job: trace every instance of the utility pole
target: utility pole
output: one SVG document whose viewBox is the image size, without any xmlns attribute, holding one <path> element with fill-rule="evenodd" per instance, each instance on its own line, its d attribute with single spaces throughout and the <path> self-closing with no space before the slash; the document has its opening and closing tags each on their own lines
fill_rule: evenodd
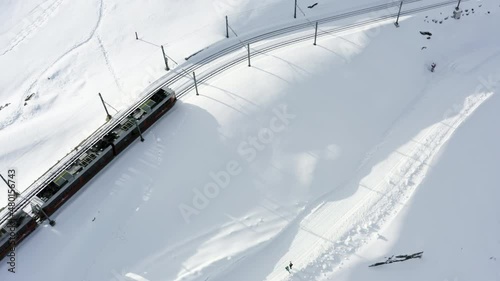
<svg viewBox="0 0 500 281">
<path fill-rule="evenodd" d="M 297 0 L 295 0 L 294 13 L 294 18 L 296 18 L 297 10 Z"/>
<path fill-rule="evenodd" d="M 141 142 L 144 142 L 144 139 L 141 131 L 137 122 L 137 121 L 135 117 L 132 117 L 132 118 L 137 129 L 140 136 L 140 137 Z"/>
<path fill-rule="evenodd" d="M 462 12 L 459 6 L 460 6 L 461 0 L 459 0 L 458 3 L 453 12 L 453 18 L 457 19 L 457 20 L 461 18 L 461 14 Z"/>
<path fill-rule="evenodd" d="M 43 210 L 44 209 L 40 208 L 41 213 L 44 215 L 49 222 L 49 225 L 53 227 L 56 225 L 56 221 L 51 219 Z"/>
<path fill-rule="evenodd" d="M 399 8 L 398 15 L 395 23 L 394 23 L 396 27 L 399 27 L 399 23 L 398 23 L 401 11 L 402 5 L 403 5 L 403 1 L 401 1 Z"/>
<path fill-rule="evenodd" d="M 316 45 L 317 39 L 317 33 L 318 27 L 318 23 L 317 21 L 315 27 L 315 31 L 314 44 L 312 45 Z"/>
<path fill-rule="evenodd" d="M 53 221 L 43 210 L 39 205 L 32 203 L 31 202 L 32 211 L 33 209 L 36 213 L 41 214 L 49 221 L 49 225 L 53 227 L 57 224 L 56 223 L 54 219 Z"/>
<path fill-rule="evenodd" d="M 229 38 L 229 28 L 228 21 L 228 17 L 226 14 L 226 38 Z"/>
<path fill-rule="evenodd" d="M 247 44 L 248 58 L 248 66 L 251 67 L 250 54 L 250 46 L 251 45 Z"/>
<path fill-rule="evenodd" d="M 137 32 L 135 32 L 136 40 L 138 40 L 138 36 Z"/>
<path fill-rule="evenodd" d="M 170 69 L 168 65 L 168 59 L 165 53 L 163 45 L 161 45 L 161 49 L 163 54 L 164 61 L 166 66 L 166 70 L 169 71 Z"/>
<path fill-rule="evenodd" d="M 3 176 L 3 175 L 0 174 L 0 176 L 5 183 L 8 187 L 15 195 L 16 197 L 19 196 L 20 196 L 20 194 L 15 187 L 15 184 L 11 185 L 9 183 Z"/>
<path fill-rule="evenodd" d="M 196 92 L 197 97 L 199 95 L 197 82 L 195 72 L 193 72 L 194 83 Z"/>
<path fill-rule="evenodd" d="M 105 111 L 107 115 L 106 120 L 109 121 L 112 117 L 109 113 L 107 109 L 106 105 L 102 97 L 101 93 L 99 93 L 99 96 L 101 100 L 104 107 Z"/>
</svg>

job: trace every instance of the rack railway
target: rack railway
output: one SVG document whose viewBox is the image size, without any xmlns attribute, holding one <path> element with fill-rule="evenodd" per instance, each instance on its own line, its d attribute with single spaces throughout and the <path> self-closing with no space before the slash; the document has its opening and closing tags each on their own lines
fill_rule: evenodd
<svg viewBox="0 0 500 281">
<path fill-rule="evenodd" d="M 186 76 L 182 72 L 189 73 L 228 54 L 239 50 L 247 44 L 254 43 L 296 31 L 311 28 L 311 21 L 279 29 L 255 36 L 238 42 L 204 58 L 177 72 L 171 72 L 155 82 L 143 92 L 143 97 L 136 102 L 128 109 L 118 114 L 98 129 L 94 133 L 26 189 L 16 202 L 15 207 L 11 208 L 4 208 L 0 213 L 0 260 L 8 254 L 11 250 L 36 229 L 38 225 L 57 210 L 119 154 L 125 150 L 131 143 L 139 137 L 141 131 L 145 131 L 173 107 L 177 99 L 181 97 L 194 88 L 194 83 L 188 83 L 175 92 L 167 86 L 176 82 Z M 320 23 L 330 22 L 398 6 L 400 2 L 392 2 L 346 13 L 314 20 Z M 317 37 L 336 34 L 346 31 L 393 18 L 398 14 L 389 14 L 383 16 L 343 26 L 322 30 Z M 312 39 L 313 35 L 306 35 L 278 42 L 254 52 L 251 56 L 256 56 L 282 47 Z M 203 82 L 244 61 L 247 57 L 242 55 L 207 72 L 198 81 Z M 408 15 L 454 4 L 456 0 L 441 2 L 404 11 L 400 15 Z M 36 207 L 29 212 L 26 208 L 30 203 Z M 407 0 L 405 4 L 417 2 L 422 0 Z"/>
<path fill-rule="evenodd" d="M 140 136 L 141 132 L 146 130 L 174 106 L 177 99 L 175 92 L 166 86 L 159 89 L 147 100 L 133 110 L 127 117 L 117 124 L 104 136 L 91 146 L 81 152 L 77 158 L 60 171 L 54 179 L 37 191 L 32 200 L 38 203 L 32 210 L 31 215 L 22 209 L 14 213 L 5 226 L 0 229 L 0 258 L 5 257 L 12 250 L 12 246 L 21 242 L 25 237 L 36 229 L 37 225 L 50 216 L 116 157 L 121 153 L 135 140 Z"/>
</svg>

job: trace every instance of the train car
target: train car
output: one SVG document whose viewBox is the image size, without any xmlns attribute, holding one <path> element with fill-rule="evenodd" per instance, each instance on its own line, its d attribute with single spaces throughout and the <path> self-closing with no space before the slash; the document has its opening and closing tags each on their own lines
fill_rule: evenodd
<svg viewBox="0 0 500 281">
<path fill-rule="evenodd" d="M 111 147 L 108 145 L 102 148 L 93 146 L 93 148 L 87 151 L 74 163 L 67 168 L 53 181 L 48 186 L 48 187 L 39 192 L 37 196 L 44 202 L 42 209 L 49 215 L 53 214 L 56 210 L 70 198 L 89 181 L 112 160 L 114 156 Z"/>
<path fill-rule="evenodd" d="M 113 132 L 116 138 L 112 144 L 116 151 L 116 155 L 125 149 L 132 142 L 139 137 L 138 125 L 141 131 L 145 131 L 160 118 L 173 107 L 176 101 L 176 96 L 174 91 L 166 87 L 161 88 L 139 107 L 135 109 L 133 113 L 113 130 Z"/>
<path fill-rule="evenodd" d="M 149 99 L 136 109 L 133 113 L 82 155 L 75 163 L 73 163 L 66 169 L 53 181 L 46 187 L 40 191 L 37 195 L 44 203 L 42 209 L 49 215 L 53 214 L 58 208 L 79 190 L 120 153 L 134 141 L 139 136 L 139 132 L 137 128 L 144 131 L 169 110 L 176 103 L 176 96 L 174 91 L 165 87 L 160 89 Z"/>
<path fill-rule="evenodd" d="M 0 260 L 7 256 L 6 262 L 9 262 L 9 256 L 11 252 L 14 252 L 15 248 L 22 241 L 31 233 L 35 230 L 38 225 L 35 219 L 28 214 L 22 210 L 20 210 L 10 218 L 6 224 L 0 230 Z"/>
<path fill-rule="evenodd" d="M 112 132 L 116 137 L 113 142 L 114 152 L 115 152 L 115 156 L 119 154 L 135 140 L 139 135 L 138 130 L 137 132 L 135 122 L 131 118 L 127 118 L 120 123 Z"/>
<path fill-rule="evenodd" d="M 77 160 L 72 163 L 65 169 L 52 181 L 38 192 L 33 200 L 43 202 L 41 208 L 48 217 L 54 213 L 70 198 L 77 192 L 106 166 L 110 162 L 119 154 L 129 146 L 139 135 L 139 130 L 145 131 L 168 111 L 172 108 L 176 101 L 176 96 L 174 91 L 164 86 L 156 92 L 145 102 L 137 108 L 125 119 L 94 145 L 86 150 Z M 37 218 L 33 217 L 21 210 L 12 221 L 15 221 L 16 244 L 24 239 L 29 233 L 33 232 L 37 225 L 37 219 L 42 220 L 45 219 L 37 214 Z M 7 225 L 0 229 L 0 260 L 11 251 L 11 243 L 10 234 L 14 230 L 10 221 Z"/>
<path fill-rule="evenodd" d="M 143 116 L 143 120 L 140 124 L 140 129 L 144 131 L 146 130 L 167 112 L 173 107 L 176 101 L 176 96 L 174 91 L 168 88 L 162 88 L 153 95 L 147 102 L 143 104 L 140 108 L 147 113 Z"/>
</svg>

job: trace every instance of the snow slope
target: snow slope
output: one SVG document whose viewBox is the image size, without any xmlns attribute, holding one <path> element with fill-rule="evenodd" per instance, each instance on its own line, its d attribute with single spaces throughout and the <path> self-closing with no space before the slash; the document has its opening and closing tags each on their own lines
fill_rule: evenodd
<svg viewBox="0 0 500 281">
<path fill-rule="evenodd" d="M 439 243 L 432 235 L 438 228 L 423 236 L 408 236 L 399 229 L 402 219 L 394 216 L 408 204 L 417 204 L 422 200 L 408 201 L 423 182 L 428 172 L 441 173 L 438 177 L 462 179 L 447 165 L 456 159 L 435 161 L 450 138 L 458 138 L 461 150 L 469 139 L 460 142 L 460 126 L 484 104 L 496 108 L 499 56 L 498 1 L 463 3 L 478 12 L 459 21 L 448 20 L 441 24 L 426 21 L 446 17 L 451 11 L 447 8 L 402 19 L 398 30 L 389 22 L 366 31 L 356 31 L 338 38 L 325 36 L 315 48 L 310 42 L 268 53 L 253 60 L 251 68 L 241 65 L 200 87 L 201 96 L 190 95 L 180 101 L 169 114 L 147 132 L 144 143 L 135 143 L 54 216 L 57 227 L 41 227 L 17 249 L 18 272 L 12 276 L 1 264 L 0 277 L 14 280 L 331 280 L 337 276 L 346 280 L 358 280 L 373 271 L 357 270 L 389 252 L 419 250 L 429 251 L 430 259 L 452 265 L 456 255 L 444 260 L 439 251 L 427 248 Z M 379 280 L 401 280 L 417 262 L 391 266 L 388 273 L 381 267 Z M 399 247 L 360 248 L 377 237 L 377 233 L 388 239 L 402 241 Z M 428 265 L 419 277 L 453 276 L 454 266 L 439 272 L 436 266 Z M 497 112 L 490 109 L 486 115 L 477 115 L 477 127 L 497 124 Z M 491 222 L 486 229 L 488 245 L 494 245 L 500 225 Z M 490 220 L 494 220 L 499 208 L 490 203 L 476 210 L 478 215 L 491 208 Z M 342 262 L 359 254 L 370 260 L 354 260 L 345 267 Z M 283 268 L 291 259 L 295 264 L 293 276 Z M 434 74 L 426 69 L 432 60 L 439 64 Z M 422 29 L 433 32 L 430 41 L 418 33 Z M 475 148 L 484 153 L 492 146 L 476 144 Z M 478 262 L 467 274 L 488 266 Z M 494 169 L 494 158 L 487 158 L 484 164 Z M 484 278 L 495 276 L 495 269 L 488 268 Z M 445 194 L 427 191 L 426 199 Z M 410 247 L 417 237 L 423 237 L 418 247 Z M 441 218 L 454 225 L 453 214 Z M 498 256 L 498 248 L 491 247 L 489 254 Z M 434 202 L 448 206 L 445 198 Z M 478 197 L 475 206 L 486 203 Z M 49 255 L 50 265 L 41 263 Z M 473 136 L 470 129 L 462 134 Z"/>
<path fill-rule="evenodd" d="M 100 91 L 109 105 L 112 114 L 125 109 L 138 97 L 145 87 L 166 73 L 159 45 L 164 45 L 172 67 L 182 62 L 185 58 L 220 40 L 225 38 L 225 15 L 229 16 L 232 32 L 241 35 L 251 31 L 268 29 L 274 26 L 293 23 L 293 6 L 284 0 L 248 1 L 221 0 L 217 1 L 166 1 L 154 0 L 145 2 L 108 0 L 32 0 L 28 1 L 1 1 L 0 6 L 0 57 L 0 118 L 0 166 L 2 171 L 11 167 L 18 168 L 19 181 L 16 188 L 22 191 L 105 122 L 105 115 L 97 95 Z M 299 20 L 307 16 L 336 13 L 349 9 L 371 6 L 382 1 L 364 0 L 353 3 L 331 0 L 320 3 L 322 8 L 306 9 L 313 1 L 300 2 Z M 0 206 L 5 205 L 7 196 L 5 186 L 0 186 Z M 138 32 L 140 40 L 135 40 L 134 32 Z"/>
<path fill-rule="evenodd" d="M 498 184 L 498 171 L 500 155 L 498 144 L 500 136 L 493 128 L 497 126 L 499 117 L 498 109 L 500 101 L 496 94 L 468 121 L 459 130 L 446 147 L 431 171 L 410 201 L 406 204 L 390 226 L 383 228 L 378 234 L 378 239 L 365 247 L 325 280 L 397 280 L 403 278 L 407 280 L 500 280 L 500 227 L 500 214 L 498 204 L 499 193 Z M 366 267 L 374 261 L 382 261 L 384 256 L 413 253 L 425 249 L 423 259 L 373 269 Z"/>
</svg>

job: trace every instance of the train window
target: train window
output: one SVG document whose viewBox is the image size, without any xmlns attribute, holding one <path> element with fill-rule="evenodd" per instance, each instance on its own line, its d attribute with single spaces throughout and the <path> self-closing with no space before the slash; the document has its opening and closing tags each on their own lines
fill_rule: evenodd
<svg viewBox="0 0 500 281">
<path fill-rule="evenodd" d="M 1 228 L 0 231 L 0 239 L 7 233 L 9 232 L 4 228 Z"/>
<path fill-rule="evenodd" d="M 165 91 L 166 96 L 168 99 L 175 95 L 174 91 L 173 91 L 170 89 L 169 89 Z"/>
<path fill-rule="evenodd" d="M 145 113 L 146 115 L 146 112 L 140 108 L 136 108 L 134 112 L 131 115 L 131 117 L 137 119 L 135 120 L 140 120 Z"/>
<path fill-rule="evenodd" d="M 77 164 L 74 164 L 69 167 L 68 172 L 72 174 L 73 175 L 75 175 L 79 173 L 83 168 L 83 167 Z"/>
<path fill-rule="evenodd" d="M 151 112 L 154 107 L 156 106 L 156 102 L 154 102 L 154 101 L 150 99 L 142 105 L 141 106 L 140 108 L 147 113 Z"/>
<path fill-rule="evenodd" d="M 157 91 L 151 98 L 154 102 L 159 103 L 166 98 L 166 95 L 163 89 L 161 89 Z"/>
<path fill-rule="evenodd" d="M 131 128 L 134 124 L 132 120 L 127 120 L 122 126 L 122 130 L 127 131 Z"/>
</svg>

